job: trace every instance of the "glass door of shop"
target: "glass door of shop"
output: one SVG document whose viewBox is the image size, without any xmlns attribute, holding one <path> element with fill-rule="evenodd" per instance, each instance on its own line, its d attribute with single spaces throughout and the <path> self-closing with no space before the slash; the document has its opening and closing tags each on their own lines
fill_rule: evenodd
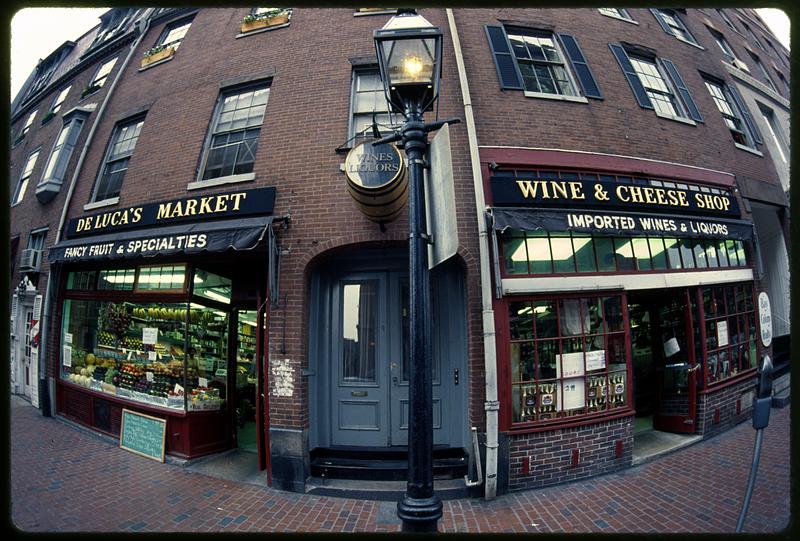
<svg viewBox="0 0 800 541">
<path fill-rule="evenodd" d="M 629 295 L 629 310 L 634 378 L 634 405 L 636 409 L 638 429 L 650 429 L 682 433 L 693 433 L 695 429 L 697 367 L 695 357 L 693 319 L 688 290 L 681 289 L 654 293 L 637 292 Z"/>
<path fill-rule="evenodd" d="M 257 406 L 257 390 L 259 377 L 256 350 L 257 315 L 255 311 L 243 311 L 238 311 L 237 332 L 237 342 L 235 366 L 235 377 L 232 382 L 235 389 L 235 423 L 236 439 L 238 448 L 254 453 L 258 453 Z"/>
</svg>

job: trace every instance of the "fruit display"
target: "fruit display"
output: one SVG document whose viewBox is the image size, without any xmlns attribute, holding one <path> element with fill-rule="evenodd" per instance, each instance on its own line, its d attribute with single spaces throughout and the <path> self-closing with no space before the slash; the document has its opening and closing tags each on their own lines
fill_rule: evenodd
<svg viewBox="0 0 800 541">
<path fill-rule="evenodd" d="M 112 334 L 114 338 L 119 339 L 123 338 L 131 322 L 131 316 L 128 312 L 124 304 L 110 302 L 101 307 L 98 316 L 98 323 L 99 327 Z"/>
</svg>

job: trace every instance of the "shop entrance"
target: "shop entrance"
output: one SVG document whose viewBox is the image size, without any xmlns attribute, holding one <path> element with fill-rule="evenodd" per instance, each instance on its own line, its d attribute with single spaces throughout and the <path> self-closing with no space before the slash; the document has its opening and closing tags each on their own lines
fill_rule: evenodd
<svg viewBox="0 0 800 541">
<path fill-rule="evenodd" d="M 256 349 L 257 313 L 253 311 L 238 311 L 237 332 L 237 343 L 235 373 L 235 424 L 237 448 L 254 453 L 258 453 L 257 408 L 257 395 L 258 379 Z"/>
<path fill-rule="evenodd" d="M 641 434 L 651 430 L 680 433 L 694 433 L 696 409 L 696 372 L 700 365 L 696 363 L 694 341 L 693 306 L 688 289 L 675 289 L 652 292 L 635 292 L 628 295 L 632 353 L 634 390 L 634 406 L 636 410 L 635 434 Z"/>
</svg>

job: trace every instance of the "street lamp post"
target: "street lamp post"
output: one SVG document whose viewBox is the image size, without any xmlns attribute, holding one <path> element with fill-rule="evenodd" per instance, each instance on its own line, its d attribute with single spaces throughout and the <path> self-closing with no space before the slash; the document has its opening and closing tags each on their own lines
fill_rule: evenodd
<svg viewBox="0 0 800 541">
<path fill-rule="evenodd" d="M 427 133 L 442 126 L 443 122 L 424 124 L 423 113 L 431 108 L 438 95 L 441 66 L 442 32 L 413 10 L 400 10 L 382 29 L 373 32 L 382 80 L 387 99 L 393 112 L 401 113 L 406 121 L 399 132 L 374 144 L 401 140 L 407 157 L 409 189 L 409 284 L 410 330 L 408 464 L 408 477 L 406 493 L 397 506 L 397 513 L 403 523 L 403 532 L 436 532 L 438 519 L 442 516 L 442 504 L 433 487 L 432 362 L 429 271 L 427 257 L 427 236 L 425 232 L 425 208 L 423 178 L 424 159 L 427 147 Z"/>
</svg>

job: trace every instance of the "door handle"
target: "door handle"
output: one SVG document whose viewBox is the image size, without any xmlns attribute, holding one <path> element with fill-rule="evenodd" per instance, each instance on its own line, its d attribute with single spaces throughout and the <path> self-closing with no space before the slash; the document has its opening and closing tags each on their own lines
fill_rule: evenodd
<svg viewBox="0 0 800 541">
<path fill-rule="evenodd" d="M 700 362 L 693 367 L 687 370 L 687 373 L 691 373 L 697 370 L 698 370 L 701 366 Z"/>
<path fill-rule="evenodd" d="M 454 380 L 454 384 L 457 385 L 459 384 L 459 369 L 457 368 L 455 368 L 453 372 Z"/>
</svg>

